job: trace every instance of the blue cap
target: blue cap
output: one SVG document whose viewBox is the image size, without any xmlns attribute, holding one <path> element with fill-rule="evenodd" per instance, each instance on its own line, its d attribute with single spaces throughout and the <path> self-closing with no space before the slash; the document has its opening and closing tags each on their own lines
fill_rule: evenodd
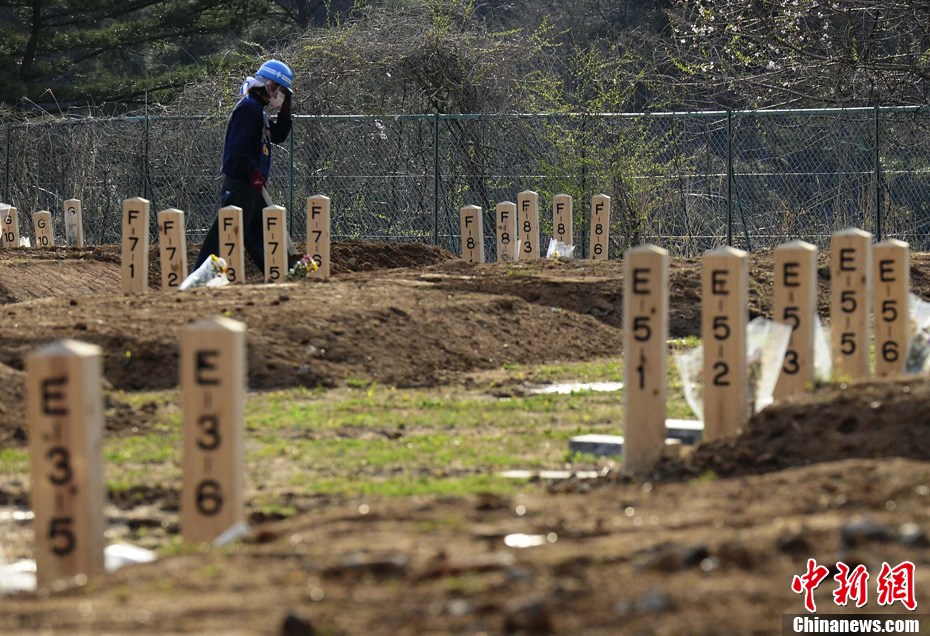
<svg viewBox="0 0 930 636">
<path fill-rule="evenodd" d="M 273 59 L 264 63 L 256 73 L 256 75 L 276 82 L 284 88 L 288 93 L 293 93 L 292 85 L 293 73 L 289 67 L 284 63 L 278 60 Z"/>
</svg>

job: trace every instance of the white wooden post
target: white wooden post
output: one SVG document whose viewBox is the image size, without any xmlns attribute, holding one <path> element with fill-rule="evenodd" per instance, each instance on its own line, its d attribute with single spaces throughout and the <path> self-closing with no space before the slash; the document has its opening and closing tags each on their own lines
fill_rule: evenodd
<svg viewBox="0 0 930 636">
<path fill-rule="evenodd" d="M 518 208 L 519 240 L 518 259 L 529 260 L 539 259 L 540 255 L 539 238 L 539 223 L 538 192 L 526 190 L 518 194 L 517 203 Z"/>
<path fill-rule="evenodd" d="M 307 246 L 307 251 L 317 264 L 318 269 L 309 275 L 314 278 L 329 278 L 331 274 L 331 199 L 324 195 L 316 195 L 307 198 L 307 220 L 306 224 Z"/>
<path fill-rule="evenodd" d="M 603 193 L 592 197 L 591 204 L 590 258 L 594 260 L 608 260 L 609 235 L 611 198 Z"/>
<path fill-rule="evenodd" d="M 121 271 L 122 277 L 122 293 L 127 295 L 147 293 L 148 289 L 149 241 L 150 202 L 142 198 L 125 199 L 122 205 L 123 218 L 122 223 Z"/>
<path fill-rule="evenodd" d="M 814 358 L 817 317 L 817 250 L 814 245 L 801 241 L 792 241 L 775 247 L 775 278 L 773 320 L 792 326 L 792 332 L 779 377 L 774 392 L 774 398 L 779 399 L 805 391 L 814 380 Z"/>
<path fill-rule="evenodd" d="M 27 415 L 31 464 L 31 501 L 34 514 L 36 572 L 40 588 L 60 578 L 83 574 L 91 576 L 104 570 L 105 491 L 102 446 L 104 417 L 101 387 L 101 351 L 98 346 L 71 340 L 61 340 L 38 348 L 28 355 L 25 362 Z"/>
<path fill-rule="evenodd" d="M 175 209 L 167 209 L 159 212 L 157 216 L 158 220 L 160 262 L 161 270 L 161 290 L 178 288 L 187 276 L 187 265 L 185 215 L 183 211 Z"/>
<path fill-rule="evenodd" d="M 518 256 L 519 243 L 517 237 L 517 221 L 516 204 L 509 201 L 497 203 L 496 210 L 497 258 L 497 262 L 511 262 L 517 260 Z"/>
<path fill-rule="evenodd" d="M 225 259 L 227 266 L 227 277 L 230 283 L 245 283 L 245 257 L 243 227 L 243 212 L 241 208 L 236 206 L 227 206 L 219 209 L 218 214 L 219 246 L 220 254 L 216 255 Z"/>
<path fill-rule="evenodd" d="M 5 206 L 0 211 L 0 237 L 2 237 L 2 247 L 7 248 L 20 247 L 20 235 L 18 221 L 18 212 L 17 208 L 10 206 Z"/>
<path fill-rule="evenodd" d="M 557 241 L 567 245 L 574 245 L 573 234 L 573 223 L 572 196 L 565 194 L 558 194 L 553 197 L 552 208 L 553 206 L 553 238 Z"/>
<path fill-rule="evenodd" d="M 462 258 L 468 262 L 475 263 L 485 263 L 482 210 L 479 206 L 470 205 L 460 209 L 461 244 Z"/>
<path fill-rule="evenodd" d="M 243 479 L 244 406 L 246 383 L 246 325 L 222 316 L 198 322 L 183 328 L 181 334 L 181 368 L 183 445 L 180 514 L 181 533 L 187 543 L 211 541 L 244 518 Z"/>
<path fill-rule="evenodd" d="M 704 396 L 704 440 L 708 441 L 738 433 L 750 415 L 750 401 L 747 368 L 748 278 L 748 255 L 744 251 L 729 247 L 722 247 L 705 254 L 702 260 L 702 324 Z"/>
<path fill-rule="evenodd" d="M 873 246 L 873 286 L 875 353 L 875 374 L 879 377 L 893 377 L 903 372 L 906 356 L 912 333 L 909 315 L 910 269 L 909 243 L 894 239 L 889 239 Z"/>
<path fill-rule="evenodd" d="M 265 283 L 275 283 L 283 281 L 288 271 L 287 250 L 287 239 L 288 235 L 286 213 L 286 209 L 280 206 L 268 206 L 263 209 L 265 279 Z"/>
<path fill-rule="evenodd" d="M 870 377 L 870 299 L 872 266 L 871 261 L 871 234 L 862 230 L 854 228 L 835 233 L 831 240 L 831 313 L 830 318 L 831 346 L 834 374 L 837 379 L 857 379 Z"/>
<path fill-rule="evenodd" d="M 85 245 L 82 217 L 82 205 L 80 200 L 76 199 L 69 199 L 64 201 L 63 206 L 64 210 L 65 236 L 66 244 L 71 246 L 82 247 Z"/>
<path fill-rule="evenodd" d="M 50 247 L 55 246 L 52 219 L 51 211 L 38 211 L 33 215 L 34 229 L 36 242 L 35 247 Z"/>
<path fill-rule="evenodd" d="M 623 469 L 631 473 L 652 469 L 661 457 L 665 446 L 666 430 L 665 422 L 666 416 L 669 299 L 668 294 L 668 251 L 653 245 L 644 245 L 627 250 L 624 256 L 623 328 L 624 382 L 623 390 L 624 413 Z"/>
</svg>

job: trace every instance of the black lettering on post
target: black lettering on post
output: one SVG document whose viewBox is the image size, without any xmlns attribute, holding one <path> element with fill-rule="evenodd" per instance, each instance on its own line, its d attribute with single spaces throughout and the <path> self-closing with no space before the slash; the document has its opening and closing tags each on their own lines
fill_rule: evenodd
<svg viewBox="0 0 930 636">
<path fill-rule="evenodd" d="M 169 219 L 165 219 L 164 222 L 163 233 L 166 235 L 172 230 L 174 226 L 174 222 L 173 221 Z"/>
<path fill-rule="evenodd" d="M 717 295 L 729 295 L 729 292 L 727 288 L 727 270 L 712 270 L 711 280 L 712 294 Z"/>
<path fill-rule="evenodd" d="M 844 272 L 855 271 L 855 267 L 851 265 L 855 260 L 855 254 L 856 250 L 853 248 L 840 248 L 840 257 L 839 270 Z"/>
<path fill-rule="evenodd" d="M 314 218 L 321 214 L 322 210 L 321 206 L 312 205 L 314 206 L 311 206 L 311 217 Z"/>
<path fill-rule="evenodd" d="M 799 275 L 797 271 L 800 264 L 797 262 L 785 262 L 783 268 L 783 285 L 786 287 L 799 287 L 800 285 L 798 278 Z"/>
<path fill-rule="evenodd" d="M 641 295 L 646 295 L 650 293 L 648 285 L 649 280 L 647 276 L 652 270 L 649 268 L 634 268 L 633 272 L 632 289 L 634 294 Z"/>
<path fill-rule="evenodd" d="M 273 216 L 270 216 L 266 218 L 266 230 L 271 230 L 271 228 L 277 225 L 277 217 Z"/>
<path fill-rule="evenodd" d="M 48 378 L 42 381 L 42 410 L 44 414 L 52 416 L 64 416 L 68 415 L 69 411 L 67 407 L 63 402 L 65 397 L 64 393 L 54 389 L 68 384 L 68 376 L 61 376 L 53 378 Z M 52 404 L 53 400 L 59 402 L 57 406 Z"/>
<path fill-rule="evenodd" d="M 471 215 L 465 215 L 464 220 L 466 227 L 470 226 L 470 224 L 474 221 L 474 217 Z"/>
<path fill-rule="evenodd" d="M 127 214 L 128 214 L 128 220 L 130 224 L 133 223 L 140 213 L 140 211 L 136 210 L 129 210 Z"/>
<path fill-rule="evenodd" d="M 894 260 L 888 259 L 882 259 L 879 264 L 879 277 L 881 282 L 891 283 L 896 281 L 894 274 Z"/>
<path fill-rule="evenodd" d="M 223 230 L 226 231 L 231 227 L 233 223 L 233 219 L 230 217 L 223 217 Z"/>
<path fill-rule="evenodd" d="M 215 371 L 217 367 L 212 359 L 219 355 L 218 350 L 199 350 L 196 354 L 196 372 L 195 374 L 196 382 L 201 385 L 219 385 L 219 378 L 215 376 L 207 377 L 205 373 L 211 371 Z"/>
</svg>

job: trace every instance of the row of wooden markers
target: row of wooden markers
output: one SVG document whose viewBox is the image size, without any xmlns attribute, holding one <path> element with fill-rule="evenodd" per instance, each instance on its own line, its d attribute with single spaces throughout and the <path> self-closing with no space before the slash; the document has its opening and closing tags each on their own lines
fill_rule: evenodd
<svg viewBox="0 0 930 636">
<path fill-rule="evenodd" d="M 912 329 L 909 313 L 910 260 L 908 243 L 891 239 L 873 245 L 870 233 L 851 228 L 832 235 L 830 258 L 830 347 L 834 380 L 897 376 L 903 372 Z M 657 246 L 645 245 L 628 250 L 624 255 L 623 330 L 624 384 L 624 468 L 634 473 L 654 467 L 664 449 L 668 347 L 668 253 Z M 749 289 L 748 254 L 732 247 L 723 247 L 704 254 L 701 265 L 701 317 L 704 441 L 737 433 L 751 415 L 750 366 L 746 359 Z M 817 249 L 812 245 L 797 240 L 776 247 L 772 318 L 793 328 L 775 391 L 776 400 L 807 390 L 814 380 L 818 282 Z M 873 370 L 871 362 L 871 345 L 875 352 Z"/>
<path fill-rule="evenodd" d="M 122 203 L 121 289 L 124 294 L 146 293 L 148 286 L 150 202 L 142 198 L 129 198 Z M 162 290 L 178 288 L 187 276 L 187 259 L 185 215 L 183 211 L 171 208 L 159 212 L 157 218 Z M 286 208 L 268 205 L 263 211 L 265 282 L 273 283 L 283 281 L 288 271 L 288 234 Z M 331 202 L 327 196 L 318 195 L 307 198 L 307 252 L 316 261 L 318 269 L 310 273 L 310 277 L 328 278 L 330 274 Z M 227 262 L 227 276 L 231 283 L 242 283 L 245 259 L 242 214 L 242 208 L 228 205 L 218 211 L 218 222 L 220 255 Z M 72 198 L 64 204 L 65 224 L 68 244 L 84 247 L 81 201 Z M 18 247 L 20 243 L 17 209 L 9 206 L 0 216 L 3 247 Z M 49 247 L 55 245 L 50 211 L 41 211 L 34 214 L 36 247 Z"/>
<path fill-rule="evenodd" d="M 529 190 L 518 193 L 517 203 L 507 201 L 497 204 L 495 211 L 498 261 L 516 261 L 522 259 L 539 259 L 540 253 L 539 194 Z M 460 209 L 461 253 L 463 260 L 479 263 L 485 262 L 483 211 L 479 206 L 469 205 Z M 611 198 L 601 193 L 591 198 L 591 226 L 589 252 L 591 258 L 597 260 L 608 260 L 608 248 Z M 566 194 L 556 194 L 552 201 L 553 230 L 552 239 L 567 245 L 573 244 L 573 198 Z"/>
</svg>

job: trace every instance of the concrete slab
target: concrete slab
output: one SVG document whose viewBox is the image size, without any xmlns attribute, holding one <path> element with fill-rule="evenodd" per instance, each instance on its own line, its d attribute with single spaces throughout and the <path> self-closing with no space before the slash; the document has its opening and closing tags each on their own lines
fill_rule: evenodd
<svg viewBox="0 0 930 636">
<path fill-rule="evenodd" d="M 622 456 L 624 437 L 619 435 L 595 434 L 586 434 L 569 438 L 569 451 L 602 456 Z M 668 419 L 666 423 L 667 435 L 666 444 L 675 443 L 690 445 L 698 443 L 701 439 L 703 431 L 703 422 L 695 420 Z"/>
</svg>

